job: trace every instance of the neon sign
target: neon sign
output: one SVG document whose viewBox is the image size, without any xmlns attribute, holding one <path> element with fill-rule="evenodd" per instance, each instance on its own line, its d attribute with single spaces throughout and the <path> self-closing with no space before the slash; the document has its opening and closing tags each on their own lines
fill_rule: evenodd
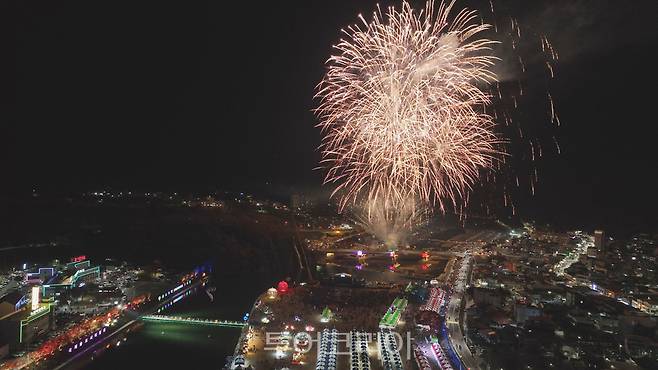
<svg viewBox="0 0 658 370">
<path fill-rule="evenodd" d="M 81 262 L 87 259 L 85 255 L 81 255 L 79 256 L 73 257 L 71 258 L 71 262 Z"/>
</svg>

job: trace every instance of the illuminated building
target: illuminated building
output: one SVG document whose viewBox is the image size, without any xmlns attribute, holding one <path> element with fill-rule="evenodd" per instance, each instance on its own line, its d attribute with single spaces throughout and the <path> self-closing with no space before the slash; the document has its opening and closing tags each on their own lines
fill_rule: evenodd
<svg viewBox="0 0 658 370">
<path fill-rule="evenodd" d="M 64 266 L 64 270 L 81 270 L 90 268 L 90 260 L 85 260 L 81 261 L 73 261 L 68 263 Z"/>
<path fill-rule="evenodd" d="M 20 320 L 19 343 L 28 343 L 35 337 L 49 330 L 50 328 L 52 312 L 50 305 L 44 305 L 31 311 L 27 316 Z"/>
<path fill-rule="evenodd" d="M 605 235 L 604 231 L 600 230 L 596 230 L 594 233 L 594 242 L 596 250 L 600 253 L 604 253 L 605 251 Z"/>
<path fill-rule="evenodd" d="M 63 266 L 63 270 L 60 274 L 54 273 L 50 276 L 55 276 L 58 278 L 56 282 L 54 278 L 47 280 L 52 283 L 42 285 L 41 294 L 41 299 L 51 299 L 72 288 L 84 286 L 88 282 L 92 282 L 101 277 L 100 266 L 92 267 L 90 266 L 91 261 L 84 256 L 73 257 L 72 261 Z"/>
<path fill-rule="evenodd" d="M 31 289 L 31 311 L 35 311 L 39 309 L 40 301 L 40 289 L 42 289 L 38 286 L 33 286 Z"/>
<path fill-rule="evenodd" d="M 643 312 L 656 316 L 658 316 L 658 303 L 655 303 L 651 296 L 646 296 L 644 297 L 637 297 L 633 298 L 631 302 L 631 306 Z"/>
<path fill-rule="evenodd" d="M 15 310 L 0 317 L 0 341 L 8 342 L 11 352 L 23 348 L 31 343 L 39 336 L 50 330 L 52 323 L 53 311 L 49 304 L 41 305 L 35 310 L 31 310 L 26 307 Z"/>
<path fill-rule="evenodd" d="M 70 290 L 70 289 L 84 286 L 86 283 L 95 281 L 101 277 L 100 266 L 93 267 L 89 268 L 90 262 L 89 260 L 79 261 L 77 257 L 75 260 L 69 263 L 64 266 L 65 270 L 68 270 L 68 273 L 64 272 L 56 276 L 58 277 L 57 281 L 49 284 L 43 284 L 41 287 L 41 300 L 51 301 L 66 291 Z"/>
<path fill-rule="evenodd" d="M 74 287 L 81 287 L 86 283 L 100 278 L 100 266 L 96 266 L 96 267 L 88 269 L 83 269 L 79 270 L 72 276 L 71 281 L 71 285 Z"/>
<path fill-rule="evenodd" d="M 68 284 L 47 284 L 42 286 L 42 293 L 41 295 L 43 299 L 55 297 L 59 295 L 63 292 L 70 289 L 72 285 Z"/>
<path fill-rule="evenodd" d="M 29 283 L 36 283 L 40 284 L 46 281 L 55 275 L 55 270 L 51 267 L 47 267 L 45 268 L 39 268 L 37 272 L 29 272 L 25 274 L 25 281 Z"/>
</svg>

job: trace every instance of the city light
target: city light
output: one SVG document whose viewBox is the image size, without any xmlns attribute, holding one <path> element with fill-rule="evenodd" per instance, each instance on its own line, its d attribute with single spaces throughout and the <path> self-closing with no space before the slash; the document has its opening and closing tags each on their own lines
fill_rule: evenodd
<svg viewBox="0 0 658 370">
<path fill-rule="evenodd" d="M 40 301 L 40 287 L 38 286 L 33 286 L 31 289 L 31 311 L 35 311 L 39 309 Z"/>
<path fill-rule="evenodd" d="M 112 8 L 93 0 L 81 8 L 51 1 L 46 8 L 25 1 L 6 10 L 14 38 L 0 60 L 11 84 L 0 84 L 0 116 L 4 125 L 3 187 L 0 191 L 5 219 L 0 248 L 0 370 L 176 368 L 335 370 L 591 369 L 658 369 L 658 223 L 656 203 L 653 87 L 658 0 L 629 1 L 371 0 L 367 1 L 221 2 L 208 7 L 182 2 Z"/>
</svg>

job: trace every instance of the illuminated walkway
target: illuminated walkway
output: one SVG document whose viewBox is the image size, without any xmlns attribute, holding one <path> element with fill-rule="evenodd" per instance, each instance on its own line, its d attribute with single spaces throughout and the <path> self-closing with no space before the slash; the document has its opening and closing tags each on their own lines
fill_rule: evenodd
<svg viewBox="0 0 658 370">
<path fill-rule="evenodd" d="M 246 325 L 244 322 L 236 321 L 202 319 L 188 318 L 171 316 L 157 315 L 147 315 L 140 318 L 145 321 L 157 322 L 174 323 L 180 323 L 198 325 L 216 326 L 225 327 L 229 327 L 240 328 Z"/>
</svg>

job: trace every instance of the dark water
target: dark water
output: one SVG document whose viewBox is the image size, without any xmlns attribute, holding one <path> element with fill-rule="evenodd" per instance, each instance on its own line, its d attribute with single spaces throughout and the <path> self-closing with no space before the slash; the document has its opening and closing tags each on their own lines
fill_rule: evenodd
<svg viewBox="0 0 658 370">
<path fill-rule="evenodd" d="M 221 369 L 227 355 L 232 353 L 241 329 L 190 326 L 182 324 L 147 323 L 142 329 L 130 336 L 121 346 L 112 348 L 83 368 L 88 369 L 94 369 L 98 370 L 143 368 L 154 369 Z"/>
<path fill-rule="evenodd" d="M 117 347 L 112 348 L 86 365 L 85 369 L 101 370 L 142 368 L 155 369 L 219 369 L 224 365 L 226 356 L 232 354 L 240 334 L 240 329 L 196 325 L 146 322 L 137 332 L 128 335 L 127 340 Z M 241 320 L 245 312 L 249 311 L 257 294 L 261 292 L 260 287 L 262 283 L 239 277 L 214 279 L 218 289 L 214 293 L 215 299 L 213 303 L 202 289 L 182 300 L 160 314 L 197 318 Z"/>
</svg>

